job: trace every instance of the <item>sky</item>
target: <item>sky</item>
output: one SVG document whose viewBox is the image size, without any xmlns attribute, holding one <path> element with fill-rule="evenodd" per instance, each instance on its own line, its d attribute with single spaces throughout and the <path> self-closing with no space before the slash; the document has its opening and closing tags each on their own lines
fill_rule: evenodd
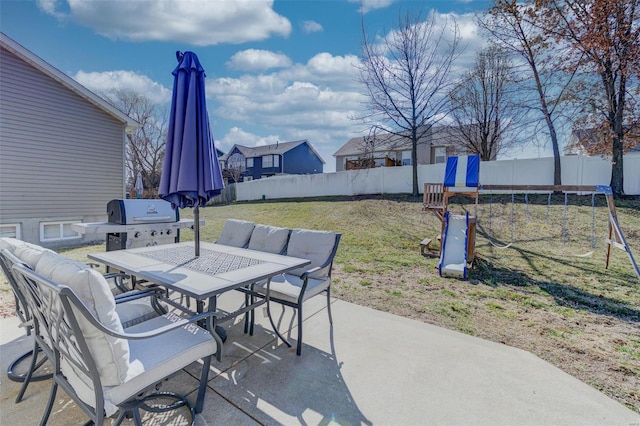
<svg viewBox="0 0 640 426">
<path fill-rule="evenodd" d="M 135 91 L 160 104 L 170 105 L 177 51 L 195 51 L 206 72 L 207 106 L 216 147 L 226 152 L 235 144 L 253 146 L 307 139 L 325 160 L 324 172 L 335 171 L 335 152 L 350 139 L 368 133 L 352 118 L 361 114 L 365 98 L 356 67 L 360 60 L 363 23 L 367 34 L 384 34 L 396 27 L 400 14 L 435 14 L 440 22 L 455 20 L 460 27 L 462 44 L 467 46 L 458 63 L 460 69 L 471 66 L 477 51 L 484 45 L 474 19 L 489 6 L 486 0 L 403 1 L 399 0 L 212 0 L 1 0 L 0 5 L 0 30 L 30 51 L 96 93 L 121 89 Z M 547 156 L 545 152 L 531 150 L 514 154 L 520 157 Z"/>
</svg>

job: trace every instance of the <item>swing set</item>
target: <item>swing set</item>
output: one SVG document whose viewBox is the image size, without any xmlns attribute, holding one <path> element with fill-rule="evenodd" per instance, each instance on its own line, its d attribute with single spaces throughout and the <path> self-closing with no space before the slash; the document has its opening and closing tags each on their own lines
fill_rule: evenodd
<svg viewBox="0 0 640 426">
<path fill-rule="evenodd" d="M 612 246 L 626 252 L 637 276 L 640 280 L 640 270 L 626 241 L 618 221 L 612 191 L 609 186 L 569 185 L 479 185 L 476 191 L 470 192 L 462 192 L 452 191 L 438 183 L 424 183 L 423 211 L 431 211 L 442 221 L 444 230 L 444 221 L 449 210 L 449 198 L 456 195 L 465 195 L 471 197 L 475 200 L 474 215 L 476 218 L 479 191 L 490 191 L 489 208 L 489 232 L 491 232 L 492 220 L 492 201 L 493 191 L 511 191 L 511 242 L 504 246 L 498 246 L 491 242 L 495 247 L 503 249 L 510 247 L 513 242 L 514 233 L 515 193 L 524 193 L 527 219 L 531 219 L 529 208 L 529 192 L 548 192 L 546 219 L 548 223 L 552 192 L 564 192 L 564 199 L 563 228 L 562 232 L 563 244 L 568 240 L 567 226 L 568 216 L 568 193 L 591 193 L 592 220 L 591 227 L 591 252 L 577 256 L 586 257 L 592 254 L 595 247 L 595 194 L 602 194 L 606 197 L 609 218 L 608 222 L 609 230 L 608 237 L 605 241 L 606 245 L 606 259 L 605 268 L 608 268 L 609 264 Z M 432 240 L 428 238 L 421 242 L 421 253 L 425 254 L 426 250 L 441 252 L 442 247 L 431 247 Z M 473 259 L 473 249 L 472 249 L 470 259 Z"/>
</svg>

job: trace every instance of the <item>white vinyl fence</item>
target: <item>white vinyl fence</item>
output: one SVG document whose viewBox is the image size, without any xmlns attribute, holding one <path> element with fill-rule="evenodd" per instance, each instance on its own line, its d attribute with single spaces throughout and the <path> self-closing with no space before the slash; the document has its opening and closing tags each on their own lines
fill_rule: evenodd
<svg viewBox="0 0 640 426">
<path fill-rule="evenodd" d="M 236 184 L 236 200 L 242 201 L 270 199 L 331 196 L 348 196 L 372 194 L 395 194 L 412 192 L 412 167 L 391 167 L 308 175 L 297 175 L 277 176 Z M 480 162 L 480 184 L 493 185 L 553 185 L 553 157 L 546 158 L 502 160 L 498 161 Z M 609 157 L 566 156 L 561 158 L 562 174 L 562 185 L 609 185 L 611 177 L 611 161 Z M 640 154 L 624 155 L 624 190 L 627 195 L 640 195 Z M 445 164 L 418 166 L 419 191 L 423 192 L 423 184 L 428 182 L 437 183 L 443 181 Z"/>
</svg>

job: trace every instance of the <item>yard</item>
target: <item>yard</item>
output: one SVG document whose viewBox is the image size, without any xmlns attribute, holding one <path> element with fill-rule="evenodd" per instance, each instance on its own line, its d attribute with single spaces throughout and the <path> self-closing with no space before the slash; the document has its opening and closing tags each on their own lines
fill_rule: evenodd
<svg viewBox="0 0 640 426">
<path fill-rule="evenodd" d="M 608 210 L 604 198 L 596 196 L 593 209 L 591 196 L 569 196 L 566 209 L 563 196 L 554 196 L 550 206 L 546 195 L 532 196 L 516 195 L 512 205 L 510 196 L 494 196 L 480 198 L 476 260 L 468 281 L 439 277 L 436 268 L 439 259 L 420 255 L 419 242 L 426 237 L 435 238 L 440 232 L 440 223 L 434 215 L 421 212 L 421 201 L 406 197 L 318 199 L 244 203 L 201 209 L 201 218 L 207 222 L 200 232 L 202 241 L 214 241 L 228 217 L 278 226 L 333 230 L 343 234 L 334 269 L 333 297 L 441 326 L 530 351 L 640 413 L 640 284 L 625 252 L 612 248 L 609 270 L 605 269 Z M 640 261 L 640 196 L 616 202 L 619 221 L 636 259 Z M 85 261 L 86 253 L 105 250 L 103 244 L 61 251 L 68 256 Z M 11 295 L 7 285 L 2 283 L 2 315 L 10 314 Z M 453 212 L 473 211 L 472 205 L 454 199 Z M 193 233 L 182 232 L 182 241 L 192 239 Z M 191 216 L 190 209 L 180 213 L 184 219 Z"/>
</svg>

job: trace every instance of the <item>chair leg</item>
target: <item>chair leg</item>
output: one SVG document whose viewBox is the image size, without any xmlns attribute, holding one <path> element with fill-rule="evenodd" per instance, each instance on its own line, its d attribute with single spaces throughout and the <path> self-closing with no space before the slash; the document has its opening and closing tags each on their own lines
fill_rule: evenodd
<svg viewBox="0 0 640 426">
<path fill-rule="evenodd" d="M 134 408 L 133 411 L 133 416 L 134 422 L 136 426 L 142 426 L 142 422 L 139 409 L 138 408 Z"/>
<path fill-rule="evenodd" d="M 30 383 L 33 373 L 36 368 L 36 364 L 38 351 L 38 344 L 34 342 L 34 348 L 31 353 L 32 353 L 30 366 L 28 371 L 25 377 L 20 390 L 15 400 L 16 403 L 22 402 L 21 401 L 29 383 Z"/>
<path fill-rule="evenodd" d="M 302 341 L 302 328 L 303 324 L 302 307 L 302 303 L 300 303 L 297 308 L 298 320 L 298 338 L 296 354 L 299 356 L 301 355 Z"/>
<path fill-rule="evenodd" d="M 22 402 L 21 401 L 34 372 L 36 368 L 37 357 L 39 350 L 37 342 L 34 341 L 34 349 L 30 352 L 31 356 L 31 360 L 28 371 L 23 378 L 23 382 L 20 390 L 15 400 L 16 403 Z M 9 371 L 12 372 L 14 365 L 17 364 L 17 360 L 15 364 L 11 365 Z M 28 353 L 19 358 L 20 361 L 26 356 L 30 353 Z"/>
<path fill-rule="evenodd" d="M 128 411 L 121 411 L 113 422 L 113 426 L 120 426 L 127 415 Z"/>
<path fill-rule="evenodd" d="M 46 426 L 49 417 L 54 403 L 57 391 L 58 384 L 54 380 L 52 384 L 49 400 L 46 407 L 43 417 L 40 423 L 40 426 Z"/>
<path fill-rule="evenodd" d="M 251 314 L 250 315 L 251 320 L 250 321 L 250 327 L 249 332 L 250 336 L 254 336 L 255 313 L 255 309 L 253 309 L 247 313 Z M 255 296 L 251 295 L 250 299 L 250 303 L 253 304 L 255 303 Z M 253 291 L 253 286 L 252 289 Z"/>
<path fill-rule="evenodd" d="M 330 324 L 333 325 L 332 315 L 331 311 L 330 292 L 330 287 L 328 287 L 326 291 L 327 295 L 327 308 Z"/>
<path fill-rule="evenodd" d="M 289 340 L 285 339 L 279 331 L 272 317 L 270 306 L 270 302 L 267 302 L 267 314 L 271 325 L 277 337 L 276 338 L 276 345 L 277 343 L 277 338 L 279 338 L 288 346 L 286 347 L 291 347 L 291 344 L 287 341 Z M 282 305 L 283 313 L 284 311 L 284 305 Z"/>
<path fill-rule="evenodd" d="M 195 413 L 201 413 L 203 409 L 204 399 L 207 386 L 208 376 L 210 368 L 211 362 L 211 355 L 204 358 L 204 359 L 198 392 L 197 397 L 195 408 Z"/>
<path fill-rule="evenodd" d="M 246 334 L 249 332 L 250 314 L 251 311 L 249 311 L 245 313 L 244 318 L 244 334 Z M 245 295 L 245 306 L 249 306 L 249 300 L 250 302 L 249 296 L 246 292 Z"/>
</svg>

